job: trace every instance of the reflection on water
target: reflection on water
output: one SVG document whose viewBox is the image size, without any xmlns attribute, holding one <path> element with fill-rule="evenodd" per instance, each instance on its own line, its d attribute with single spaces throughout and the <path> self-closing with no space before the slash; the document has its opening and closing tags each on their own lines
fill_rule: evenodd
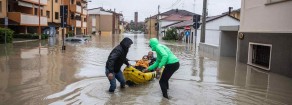
<svg viewBox="0 0 292 105">
<path fill-rule="evenodd" d="M 74 43 L 66 42 L 66 51 L 62 52 L 61 49 L 62 42 L 51 38 L 47 41 L 39 42 L 26 42 L 22 43 L 8 44 L 6 51 L 4 45 L 0 45 L 0 104 L 6 105 L 27 104 L 51 104 L 55 105 L 64 104 L 82 104 L 86 105 L 91 104 L 201 104 L 292 104 L 291 95 L 292 97 L 292 79 L 275 74 L 259 70 L 241 63 L 236 63 L 235 58 L 219 57 L 214 59 L 210 56 L 199 53 L 194 45 L 171 41 L 160 41 L 169 47 L 180 60 L 181 67 L 170 80 L 170 85 L 169 94 L 171 99 L 169 100 L 162 98 L 158 80 L 151 81 L 150 83 L 134 87 L 123 89 L 118 88 L 114 95 L 107 92 L 109 85 L 107 78 L 104 75 L 104 66 L 111 49 L 117 45 L 124 37 L 128 37 L 132 39 L 134 43 L 129 51 L 128 58 L 132 60 L 138 60 L 150 50 L 148 46 L 149 35 L 139 35 L 123 34 L 125 35 L 93 36 L 90 42 L 82 43 Z"/>
</svg>

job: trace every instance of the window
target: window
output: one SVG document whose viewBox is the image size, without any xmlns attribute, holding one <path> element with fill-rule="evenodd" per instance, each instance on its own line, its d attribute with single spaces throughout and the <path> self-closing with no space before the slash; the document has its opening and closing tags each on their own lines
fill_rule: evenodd
<svg viewBox="0 0 292 105">
<path fill-rule="evenodd" d="M 38 9 L 36 8 L 34 8 L 34 15 L 37 15 L 38 13 Z"/>
<path fill-rule="evenodd" d="M 50 11 L 46 11 L 46 14 L 47 18 L 50 18 Z"/>
<path fill-rule="evenodd" d="M 41 16 L 43 16 L 43 10 L 41 10 Z"/>
<path fill-rule="evenodd" d="M 70 0 L 72 5 L 73 3 L 74 5 L 74 0 Z"/>
<path fill-rule="evenodd" d="M 57 19 L 58 21 L 59 17 L 59 13 L 57 12 L 55 12 L 55 19 Z"/>
<path fill-rule="evenodd" d="M 55 0 L 55 3 L 58 3 L 58 0 Z"/>
<path fill-rule="evenodd" d="M 267 70 L 270 70 L 271 55 L 272 51 L 272 46 L 271 44 L 267 44 L 255 43 L 250 42 L 249 45 L 248 61 L 248 65 L 249 64 L 256 67 Z"/>
<path fill-rule="evenodd" d="M 84 18 L 84 22 L 88 21 L 86 20 L 88 19 Z"/>
</svg>

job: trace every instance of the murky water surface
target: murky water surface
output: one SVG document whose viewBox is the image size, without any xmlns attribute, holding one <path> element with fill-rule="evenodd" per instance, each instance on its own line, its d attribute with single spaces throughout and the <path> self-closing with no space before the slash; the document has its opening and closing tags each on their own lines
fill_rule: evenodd
<svg viewBox="0 0 292 105">
<path fill-rule="evenodd" d="M 106 36 L 94 36 L 90 42 L 82 43 L 66 43 L 66 52 L 60 51 L 62 43 L 51 39 L 47 41 L 40 42 L 29 42 L 9 44 L 6 48 L 0 44 L 0 105 L 15 105 L 22 104 L 26 105 L 49 104 L 55 105 L 72 104 L 81 104 L 85 105 L 98 104 L 125 104 L 129 105 L 134 104 L 177 104 L 181 105 L 186 104 L 211 105 L 218 104 L 222 105 L 237 104 L 249 105 L 256 104 L 279 105 L 292 104 L 292 79 L 279 75 L 259 70 L 241 63 L 236 63 L 234 58 L 219 57 L 218 59 L 205 57 L 205 54 L 198 53 L 193 45 L 174 42 L 162 42 L 171 48 L 174 53 L 179 57 L 181 66 L 179 70 L 174 74 L 170 81 L 169 100 L 162 98 L 158 80 L 154 80 L 149 83 L 134 87 L 128 87 L 125 89 L 119 89 L 113 94 L 108 93 L 109 83 L 104 74 L 105 63 L 112 48 L 116 46 L 125 37 L 130 37 L 134 42 L 128 54 L 128 58 L 134 60 L 139 59 L 149 51 L 148 44 L 149 37 L 143 35 L 136 35 L 124 34 L 126 35 Z"/>
</svg>

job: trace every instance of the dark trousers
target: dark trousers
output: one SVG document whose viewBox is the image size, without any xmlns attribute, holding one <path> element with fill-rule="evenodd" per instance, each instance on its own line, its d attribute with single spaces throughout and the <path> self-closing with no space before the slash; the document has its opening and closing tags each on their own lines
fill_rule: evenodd
<svg viewBox="0 0 292 105">
<path fill-rule="evenodd" d="M 173 74 L 176 70 L 177 71 L 180 65 L 178 61 L 177 63 L 169 64 L 165 65 L 165 67 L 160 79 L 159 82 L 163 95 L 163 96 L 167 96 L 167 89 L 169 88 L 169 84 L 168 82 L 170 78 Z"/>
</svg>

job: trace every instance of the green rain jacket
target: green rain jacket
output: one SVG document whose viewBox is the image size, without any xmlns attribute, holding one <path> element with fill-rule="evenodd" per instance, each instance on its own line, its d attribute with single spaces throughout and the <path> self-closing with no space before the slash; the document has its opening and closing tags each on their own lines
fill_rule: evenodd
<svg viewBox="0 0 292 105">
<path fill-rule="evenodd" d="M 179 60 L 171 51 L 167 46 L 160 44 L 159 43 L 157 39 L 155 38 L 151 38 L 149 42 L 151 49 L 156 52 L 157 56 L 156 62 L 147 69 L 151 71 L 153 71 L 156 67 L 161 68 L 167 64 L 172 64 L 178 62 L 179 62 Z"/>
</svg>

